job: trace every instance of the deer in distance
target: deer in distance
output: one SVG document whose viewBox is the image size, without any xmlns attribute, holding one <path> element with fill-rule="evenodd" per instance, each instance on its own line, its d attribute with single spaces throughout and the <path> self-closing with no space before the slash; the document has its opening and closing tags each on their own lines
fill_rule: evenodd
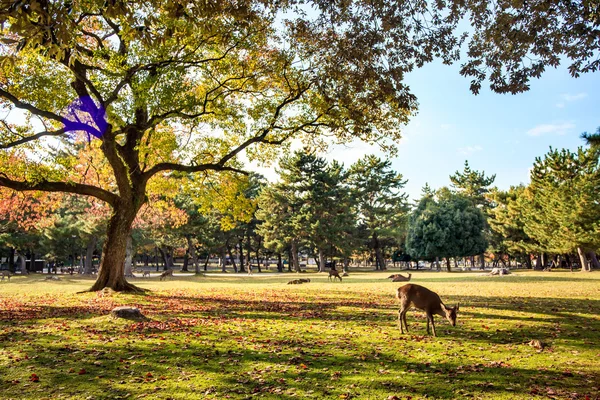
<svg viewBox="0 0 600 400">
<path fill-rule="evenodd" d="M 330 282 L 332 277 L 334 282 L 336 278 L 339 278 L 340 282 L 342 281 L 342 278 L 337 270 L 333 269 L 332 268 L 329 272 L 328 280 L 329 278 Z"/>
<path fill-rule="evenodd" d="M 459 303 L 454 307 L 448 307 L 443 303 L 438 294 L 422 286 L 414 284 L 407 284 L 397 289 L 397 297 L 400 302 L 400 307 L 398 319 L 400 327 L 401 333 L 404 333 L 403 324 L 408 334 L 408 328 L 406 320 L 406 314 L 411 304 L 412 304 L 418 309 L 425 311 L 427 316 L 427 334 L 430 334 L 429 326 L 431 322 L 434 338 L 436 335 L 434 320 L 434 315 L 439 315 L 446 318 L 452 326 L 456 325 L 457 312 L 459 311 Z"/>
<path fill-rule="evenodd" d="M 0 272 L 1 280 L 4 281 L 5 277 L 7 277 L 9 282 L 11 278 L 11 274 L 10 271 L 4 270 L 3 270 L 1 271 Z"/>
<path fill-rule="evenodd" d="M 401 274 L 394 274 L 388 277 L 388 279 L 392 279 L 392 282 L 406 282 L 410 281 L 411 277 L 411 275 L 409 272 L 407 277 L 406 277 Z"/>
<path fill-rule="evenodd" d="M 169 269 L 161 273 L 160 278 L 161 282 L 164 278 L 165 280 L 168 276 L 173 277 L 173 269 Z"/>
</svg>

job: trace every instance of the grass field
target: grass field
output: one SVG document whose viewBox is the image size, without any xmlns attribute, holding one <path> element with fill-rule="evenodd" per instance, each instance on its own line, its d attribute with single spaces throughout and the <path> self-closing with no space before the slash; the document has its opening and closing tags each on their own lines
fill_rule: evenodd
<svg viewBox="0 0 600 400">
<path fill-rule="evenodd" d="M 224 399 L 266 398 L 363 399 L 475 398 L 482 399 L 599 399 L 600 395 L 600 275 L 563 272 L 539 273 L 525 271 L 502 277 L 487 277 L 474 273 L 413 273 L 412 281 L 436 291 L 449 306 L 460 301 L 460 311 L 456 328 L 436 317 L 438 338 L 426 336 L 424 314 L 419 311 L 407 313 L 411 334 L 400 335 L 397 322 L 398 305 L 394 295 L 399 284 L 385 280 L 389 273 L 354 272 L 341 283 L 329 283 L 325 274 L 301 274 L 313 281 L 305 285 L 286 285 L 296 274 L 276 276 L 178 277 L 164 283 L 155 278 L 134 280 L 137 285 L 151 290 L 150 294 L 101 296 L 95 293 L 75 294 L 89 287 L 93 281 L 78 277 L 65 277 L 58 281 L 45 281 L 43 276 L 15 277 L 9 282 L 0 282 L 0 399 Z M 118 305 L 138 306 L 151 321 L 137 322 L 110 319 L 108 312 Z M 546 347 L 540 350 L 528 344 L 537 339 Z"/>
</svg>

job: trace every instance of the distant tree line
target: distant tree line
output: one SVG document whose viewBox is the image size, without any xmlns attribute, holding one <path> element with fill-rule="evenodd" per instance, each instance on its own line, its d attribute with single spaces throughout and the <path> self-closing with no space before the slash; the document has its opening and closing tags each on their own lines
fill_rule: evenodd
<svg viewBox="0 0 600 400">
<path fill-rule="evenodd" d="M 586 270 L 599 267 L 596 252 L 600 245 L 600 147 L 593 141 L 575 151 L 551 149 L 545 156 L 536 159 L 531 172 L 531 183 L 504 190 L 492 187 L 496 176 L 472 170 L 467 160 L 463 170 L 450 175 L 450 186 L 433 190 L 426 184 L 420 197 L 411 207 L 404 189 L 407 180 L 391 168 L 391 162 L 369 155 L 346 168 L 338 161 L 329 162 L 307 148 L 281 158 L 277 169 L 278 181 L 269 183 L 260 175 L 219 174 L 201 180 L 187 179 L 185 184 L 150 198 L 137 218 L 127 244 L 126 275 L 132 276 L 134 264 L 157 269 L 175 268 L 175 258 L 182 260 L 182 270 L 199 273 L 208 269 L 210 259 L 218 260 L 223 271 L 246 272 L 250 264 L 261 271 L 267 259 L 276 261 L 278 270 L 301 271 L 300 255 L 316 259 L 319 272 L 325 270 L 328 262 L 337 261 L 345 270 L 354 262 L 384 271 L 391 260 L 430 261 L 440 269 L 442 262 L 449 271 L 461 264 L 483 268 L 486 260 L 494 265 L 521 265 L 528 268 L 576 267 Z M 33 196 L 1 188 L 0 217 L 0 253 L 10 270 L 32 268 L 35 258 L 43 258 L 53 265 L 68 265 L 83 273 L 91 274 L 100 257 L 110 211 L 105 205 L 92 199 L 65 194 L 45 194 Z"/>
</svg>

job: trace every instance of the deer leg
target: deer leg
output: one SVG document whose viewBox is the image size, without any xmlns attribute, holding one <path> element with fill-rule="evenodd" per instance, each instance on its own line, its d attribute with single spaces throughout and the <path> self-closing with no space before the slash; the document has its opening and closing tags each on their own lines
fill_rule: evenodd
<svg viewBox="0 0 600 400">
<path fill-rule="evenodd" d="M 433 333 L 434 338 L 435 337 L 437 336 L 436 334 L 434 320 L 434 316 L 432 315 L 430 316 L 432 329 Z M 429 326 L 429 323 L 428 324 Z"/>
<path fill-rule="evenodd" d="M 406 309 L 403 314 L 402 316 L 404 325 L 406 329 L 406 333 L 409 333 L 408 327 L 406 319 L 407 309 Z"/>
<path fill-rule="evenodd" d="M 401 308 L 398 312 L 398 320 L 399 328 L 402 334 L 404 333 L 403 327 L 402 324 L 403 318 L 402 320 L 403 315 L 403 311 Z"/>
</svg>

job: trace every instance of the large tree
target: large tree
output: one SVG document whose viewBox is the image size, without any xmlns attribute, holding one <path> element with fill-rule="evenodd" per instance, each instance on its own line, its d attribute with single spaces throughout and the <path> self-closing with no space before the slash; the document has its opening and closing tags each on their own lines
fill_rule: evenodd
<svg viewBox="0 0 600 400">
<path fill-rule="evenodd" d="M 525 233 L 540 243 L 547 252 L 561 254 L 578 253 L 582 271 L 590 270 L 585 253 L 591 250 L 595 251 L 600 245 L 600 205 L 599 201 L 600 181 L 599 148 L 593 147 L 589 149 L 580 148 L 575 152 L 551 149 L 544 157 L 536 159 L 531 174 L 531 183 L 524 193 L 528 201 L 529 206 L 524 225 Z"/>
<path fill-rule="evenodd" d="M 433 195 L 425 196 L 411 215 L 406 242 L 406 250 L 414 259 L 432 259 L 438 257 L 445 257 L 447 262 L 447 268 L 450 272 L 450 257 L 458 257 L 469 256 L 480 253 L 486 249 L 487 242 L 483 232 L 485 225 L 485 219 L 481 210 L 474 206 L 471 200 L 461 195 L 454 194 L 447 190 L 440 190 L 437 195 L 440 199 L 435 199 Z"/>
<path fill-rule="evenodd" d="M 221 1 L 104 1 L 2 0 L 0 10 L 0 108 L 21 110 L 22 117 L 0 123 L 0 185 L 17 190 L 58 191 L 96 197 L 112 207 L 98 280 L 91 289 L 137 290 L 124 279 L 123 266 L 131 226 L 155 180 L 181 172 L 196 173 L 237 169 L 230 164 L 241 151 L 252 157 L 270 157 L 272 147 L 298 135 L 313 143 L 326 131 L 341 142 L 358 137 L 388 146 L 399 137 L 399 128 L 416 109 L 415 98 L 403 83 L 404 74 L 438 56 L 448 63 L 458 60 L 462 37 L 455 31 L 462 18 L 469 15 L 473 32 L 462 74 L 473 77 L 472 90 L 476 92 L 488 76 L 496 92 L 526 91 L 530 77 L 538 77 L 546 65 L 556 66 L 563 54 L 572 60 L 572 75 L 598 68 L 597 18 L 587 3 L 542 2 L 514 5 L 512 1 L 486 2 L 414 3 L 410 2 L 225 0 Z M 95 149 L 93 160 L 79 158 L 73 142 Z M 92 178 L 81 171 L 107 171 L 101 179 Z"/>
<path fill-rule="evenodd" d="M 398 243 L 404 232 L 408 213 L 407 195 L 403 190 L 406 183 L 402 175 L 391 169 L 391 162 L 372 155 L 367 155 L 352 165 L 349 170 L 349 180 L 358 216 L 358 221 L 364 228 L 368 236 L 370 247 L 375 252 L 376 269 L 386 270 L 384 255 L 382 251 L 384 239 L 395 239 Z"/>
</svg>

